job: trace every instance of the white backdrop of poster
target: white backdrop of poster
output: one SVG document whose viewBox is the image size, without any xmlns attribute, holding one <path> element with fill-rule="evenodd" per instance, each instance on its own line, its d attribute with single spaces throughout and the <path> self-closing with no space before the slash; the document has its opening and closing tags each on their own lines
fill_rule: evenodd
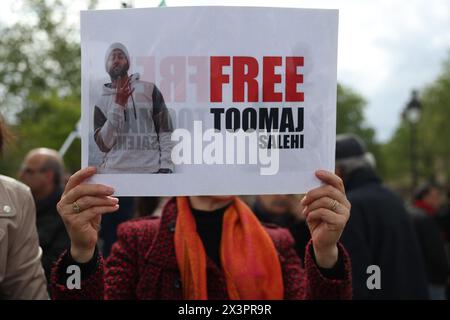
<svg viewBox="0 0 450 320">
<path fill-rule="evenodd" d="M 90 11 L 81 11 L 82 83 L 82 166 L 98 166 L 101 173 L 94 176 L 90 181 L 114 186 L 116 195 L 133 196 L 292 194 L 303 193 L 321 184 L 313 172 L 318 169 L 334 171 L 335 147 L 338 10 L 238 7 L 175 7 L 160 8 Z M 123 166 L 129 169 L 122 172 L 111 170 L 105 164 L 109 152 L 101 152 L 94 138 L 94 107 L 102 95 L 104 84 L 112 82 L 105 68 L 105 54 L 112 43 L 123 43 L 129 54 L 129 75 L 138 73 L 142 82 L 155 84 L 164 98 L 173 128 L 172 147 L 173 174 L 156 174 L 133 167 L 140 160 L 148 142 L 143 145 L 140 128 L 122 141 L 120 147 L 126 155 Z M 226 131 L 226 117 L 233 128 L 251 127 L 256 122 L 256 131 L 250 130 L 246 133 L 258 133 L 256 140 L 246 139 L 244 164 L 237 161 L 242 150 L 228 148 L 227 139 L 233 131 Z M 130 127 L 143 125 L 128 103 L 126 117 Z M 183 147 L 187 146 L 186 132 L 190 133 L 190 151 Z M 270 133 L 264 133 L 267 123 L 275 126 Z M 210 129 L 217 128 L 220 120 L 220 130 L 215 137 Z M 139 149 L 136 162 L 132 159 L 135 149 Z M 268 134 L 272 135 L 270 148 L 268 148 Z M 238 136 L 244 133 L 242 129 L 233 133 Z M 111 149 L 118 147 L 117 139 Z M 266 110 L 263 117 L 260 110 Z M 211 76 L 212 67 L 215 73 Z"/>
</svg>

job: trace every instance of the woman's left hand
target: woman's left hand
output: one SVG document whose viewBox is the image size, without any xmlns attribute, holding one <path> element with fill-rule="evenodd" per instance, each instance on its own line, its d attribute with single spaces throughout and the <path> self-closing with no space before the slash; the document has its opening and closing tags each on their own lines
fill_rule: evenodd
<svg viewBox="0 0 450 320">
<path fill-rule="evenodd" d="M 351 206 L 345 195 L 345 191 L 342 179 L 330 171 L 318 170 L 315 175 L 325 184 L 309 191 L 302 200 L 302 205 L 305 207 L 303 212 L 310 231 L 317 264 L 323 268 L 331 268 L 336 264 L 338 257 L 338 252 L 337 243 L 339 240 L 350 215 L 350 210 Z"/>
</svg>

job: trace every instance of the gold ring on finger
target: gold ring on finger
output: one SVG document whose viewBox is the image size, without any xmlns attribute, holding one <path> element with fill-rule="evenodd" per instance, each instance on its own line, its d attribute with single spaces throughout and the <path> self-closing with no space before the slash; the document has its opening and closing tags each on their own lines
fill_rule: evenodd
<svg viewBox="0 0 450 320">
<path fill-rule="evenodd" d="M 333 211 L 335 211 L 338 205 L 338 203 L 334 198 L 330 206 L 330 209 Z"/>
<path fill-rule="evenodd" d="M 81 208 L 76 201 L 74 203 L 73 201 L 72 208 L 74 213 L 79 213 L 81 212 Z"/>
</svg>

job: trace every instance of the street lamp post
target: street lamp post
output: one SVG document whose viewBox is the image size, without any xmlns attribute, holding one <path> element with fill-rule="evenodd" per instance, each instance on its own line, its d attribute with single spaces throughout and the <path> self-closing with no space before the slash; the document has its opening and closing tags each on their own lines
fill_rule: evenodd
<svg viewBox="0 0 450 320">
<path fill-rule="evenodd" d="M 411 129 L 410 140 L 410 150 L 411 172 L 411 181 L 412 191 L 416 188 L 418 180 L 417 160 L 417 123 L 419 122 L 421 115 L 422 107 L 421 103 L 418 98 L 418 94 L 416 90 L 413 90 L 411 99 L 406 106 L 402 114 L 403 119 L 407 121 L 410 125 Z"/>
</svg>

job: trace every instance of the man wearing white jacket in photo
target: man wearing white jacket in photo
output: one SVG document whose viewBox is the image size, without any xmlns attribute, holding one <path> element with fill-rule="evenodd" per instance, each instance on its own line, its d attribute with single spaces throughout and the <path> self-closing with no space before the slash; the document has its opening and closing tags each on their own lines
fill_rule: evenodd
<svg viewBox="0 0 450 320">
<path fill-rule="evenodd" d="M 113 43 L 108 49 L 105 56 L 105 68 L 111 79 L 111 83 L 104 84 L 102 94 L 94 109 L 94 135 L 95 141 L 100 150 L 105 153 L 103 161 L 99 169 L 99 173 L 173 173 L 174 167 L 171 158 L 171 152 L 173 145 L 171 138 L 173 128 L 171 119 L 163 97 L 154 83 L 139 81 L 139 74 L 128 75 L 130 64 L 130 57 L 125 46 L 120 43 Z"/>
</svg>

